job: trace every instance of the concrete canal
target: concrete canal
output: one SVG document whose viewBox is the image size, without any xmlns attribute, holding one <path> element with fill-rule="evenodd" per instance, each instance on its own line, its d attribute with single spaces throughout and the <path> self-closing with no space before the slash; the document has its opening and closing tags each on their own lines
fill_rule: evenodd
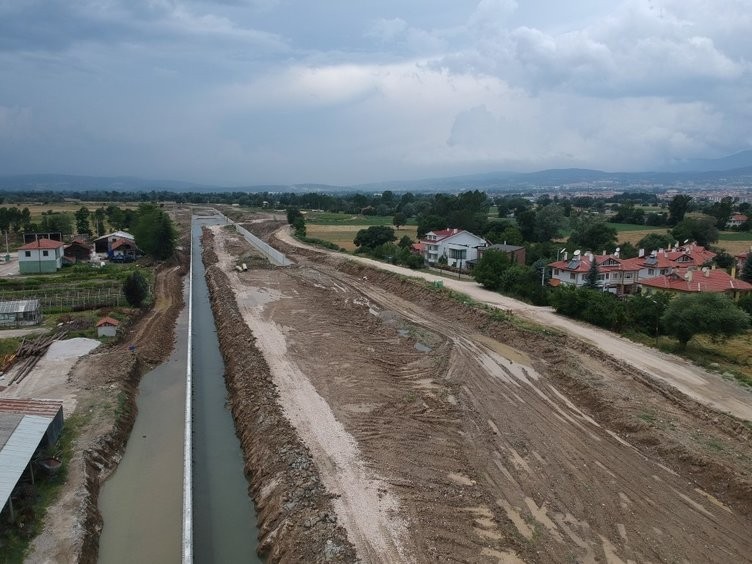
<svg viewBox="0 0 752 564">
<path fill-rule="evenodd" d="M 169 360 L 144 376 L 139 387 L 138 415 L 123 458 L 115 473 L 101 489 L 100 505 L 104 526 L 100 540 L 99 561 L 103 563 L 138 562 L 181 562 L 181 528 L 183 517 L 183 464 L 185 385 L 188 327 L 187 311 L 182 311 L 176 330 L 177 343 Z M 228 406 L 223 364 L 204 275 L 200 239 L 202 226 L 225 221 L 202 218 L 194 220 L 192 228 L 193 251 L 192 372 L 193 398 L 193 561 L 199 563 L 258 563 L 256 519 L 243 470 L 242 454 Z"/>
</svg>

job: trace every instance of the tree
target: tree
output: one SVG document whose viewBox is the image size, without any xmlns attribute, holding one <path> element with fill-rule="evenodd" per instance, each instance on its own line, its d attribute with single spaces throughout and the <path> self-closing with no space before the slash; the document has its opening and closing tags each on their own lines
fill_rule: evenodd
<svg viewBox="0 0 752 564">
<path fill-rule="evenodd" d="M 400 239 L 398 243 L 398 246 L 403 249 L 410 249 L 413 243 L 413 240 L 407 235 L 403 235 Z"/>
<path fill-rule="evenodd" d="M 407 219 L 404 213 L 400 212 L 398 212 L 394 214 L 392 224 L 398 229 L 402 226 L 406 224 Z"/>
<path fill-rule="evenodd" d="M 591 289 L 598 289 L 598 282 L 599 270 L 597 264 L 597 257 L 594 255 L 590 262 L 590 266 L 585 276 L 585 282 L 584 287 Z"/>
<path fill-rule="evenodd" d="M 389 243 L 397 239 L 392 228 L 387 226 L 371 226 L 366 229 L 362 229 L 358 231 L 353 242 L 358 247 L 365 250 L 372 250 L 377 247 L 384 244 Z"/>
<path fill-rule="evenodd" d="M 741 279 L 747 282 L 752 283 L 752 252 L 748 253 L 741 271 L 740 276 Z"/>
<path fill-rule="evenodd" d="M 669 211 L 668 224 L 672 226 L 676 225 L 682 221 L 689 207 L 692 197 L 688 195 L 675 195 L 669 205 Z"/>
<path fill-rule="evenodd" d="M 675 240 L 668 234 L 664 235 L 656 233 L 650 233 L 638 241 L 637 247 L 643 249 L 648 255 L 654 250 L 670 248 Z"/>
<path fill-rule="evenodd" d="M 539 242 L 547 241 L 561 236 L 567 227 L 569 222 L 562 207 L 555 204 L 550 204 L 543 207 L 536 212 L 534 232 L 536 240 Z"/>
<path fill-rule="evenodd" d="M 726 338 L 743 332 L 749 328 L 749 315 L 738 308 L 729 298 L 722 294 L 704 293 L 680 295 L 671 301 L 661 319 L 661 323 L 666 333 L 676 337 L 683 349 L 695 334 L 708 334 L 715 340 Z"/>
<path fill-rule="evenodd" d="M 571 235 L 569 239 L 569 245 L 585 250 L 591 250 L 596 253 L 602 250 L 613 250 L 617 239 L 617 232 L 614 227 L 601 220 L 594 220 L 589 216 L 582 216 L 576 221 Z"/>
<path fill-rule="evenodd" d="M 176 248 L 177 233 L 173 224 L 168 215 L 162 210 L 152 204 L 140 204 L 137 214 L 137 218 L 133 227 L 133 233 L 138 247 L 148 255 L 158 260 L 164 260 L 173 256 Z"/>
<path fill-rule="evenodd" d="M 715 225 L 716 219 L 710 216 L 701 216 L 699 217 L 692 217 L 686 218 L 676 225 L 671 231 L 672 236 L 679 241 L 695 241 L 698 245 L 707 246 L 711 243 L 718 241 L 718 230 Z"/>
<path fill-rule="evenodd" d="M 297 237 L 302 238 L 306 237 L 307 233 L 306 225 L 304 217 L 300 215 L 295 217 L 292 223 L 292 226 Z"/>
<path fill-rule="evenodd" d="M 478 261 L 472 272 L 476 281 L 485 287 L 492 290 L 499 289 L 504 272 L 510 267 L 510 262 L 509 257 L 506 253 L 494 250 L 487 250 Z"/>
<path fill-rule="evenodd" d="M 125 280 L 123 286 L 123 292 L 126 300 L 132 307 L 140 307 L 148 295 L 149 289 L 147 279 L 138 271 L 133 271 Z"/>
<path fill-rule="evenodd" d="M 104 209 L 100 207 L 95 210 L 94 214 L 96 230 L 98 236 L 102 236 L 106 233 L 105 222 L 105 218 L 106 214 Z"/>
<path fill-rule="evenodd" d="M 92 232 L 89 221 L 90 211 L 84 206 L 75 212 L 76 229 L 79 234 L 91 235 Z"/>
<path fill-rule="evenodd" d="M 302 218 L 303 216 L 302 212 L 298 208 L 291 207 L 286 210 L 287 221 L 289 225 L 293 225 L 295 219 L 299 217 Z"/>
<path fill-rule="evenodd" d="M 726 196 L 719 201 L 710 206 L 708 213 L 716 219 L 716 224 L 717 229 L 721 230 L 725 229 L 733 211 L 733 207 L 736 199 L 730 196 Z"/>
</svg>

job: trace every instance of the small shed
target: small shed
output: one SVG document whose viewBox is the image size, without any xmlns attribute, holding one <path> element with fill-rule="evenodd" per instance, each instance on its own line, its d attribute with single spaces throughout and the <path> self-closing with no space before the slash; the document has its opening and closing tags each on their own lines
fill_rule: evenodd
<svg viewBox="0 0 752 564">
<path fill-rule="evenodd" d="M 26 300 L 0 301 L 0 327 L 15 327 L 37 325 L 41 323 L 42 319 L 41 306 L 38 299 L 29 299 Z"/>
<path fill-rule="evenodd" d="M 89 261 L 93 252 L 93 246 L 77 240 L 74 240 L 64 248 L 64 257 L 70 259 L 70 262 L 76 263 Z"/>
<path fill-rule="evenodd" d="M 97 336 L 100 337 L 106 336 L 107 337 L 115 337 L 117 332 L 117 328 L 119 324 L 119 321 L 110 317 L 104 317 L 99 320 L 96 325 L 97 329 Z"/>
</svg>

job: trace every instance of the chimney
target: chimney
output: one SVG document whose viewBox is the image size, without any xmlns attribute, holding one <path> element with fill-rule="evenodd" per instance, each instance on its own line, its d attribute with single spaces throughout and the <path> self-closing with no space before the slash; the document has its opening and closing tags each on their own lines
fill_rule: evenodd
<svg viewBox="0 0 752 564">
<path fill-rule="evenodd" d="M 605 248 L 602 252 L 602 256 L 606 256 L 606 251 Z"/>
<path fill-rule="evenodd" d="M 565 251 L 563 255 L 564 258 L 563 259 L 566 263 L 568 260 L 568 252 Z"/>
<path fill-rule="evenodd" d="M 644 248 L 640 248 L 638 252 L 638 258 L 643 258 L 645 254 L 645 250 Z"/>
<path fill-rule="evenodd" d="M 703 269 L 703 273 L 706 278 L 709 278 L 710 274 L 710 270 Z"/>
<path fill-rule="evenodd" d="M 685 275 L 685 279 L 686 279 L 688 283 L 691 283 L 693 278 L 693 271 L 690 270 L 689 269 Z"/>
</svg>

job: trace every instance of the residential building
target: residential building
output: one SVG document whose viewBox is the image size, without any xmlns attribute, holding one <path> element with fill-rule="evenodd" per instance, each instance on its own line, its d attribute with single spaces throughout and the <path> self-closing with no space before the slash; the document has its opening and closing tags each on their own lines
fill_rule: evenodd
<svg viewBox="0 0 752 564">
<path fill-rule="evenodd" d="M 64 247 L 63 255 L 70 263 L 89 262 L 93 253 L 93 246 L 78 240 L 74 240 L 68 245 Z"/>
<path fill-rule="evenodd" d="M 740 213 L 734 213 L 729 219 L 726 225 L 727 229 L 733 228 L 737 228 L 749 220 L 748 216 Z"/>
<path fill-rule="evenodd" d="M 683 293 L 724 293 L 736 301 L 742 295 L 752 292 L 752 285 L 742 280 L 734 278 L 723 270 L 705 267 L 700 270 L 673 271 L 668 274 L 640 281 L 643 294 L 648 295 L 658 292 Z"/>
<path fill-rule="evenodd" d="M 552 286 L 567 285 L 582 287 L 586 284 L 588 273 L 594 260 L 598 269 L 598 289 L 619 295 L 632 294 L 637 291 L 637 287 L 639 267 L 630 263 L 628 259 L 620 258 L 618 252 L 614 254 L 605 254 L 597 256 L 589 252 L 583 255 L 576 252 L 570 261 L 566 252 L 564 260 L 558 261 L 548 264 L 551 271 L 550 283 Z"/>
<path fill-rule="evenodd" d="M 447 265 L 461 269 L 466 268 L 468 263 L 477 261 L 479 250 L 486 247 L 489 243 L 484 239 L 467 231 L 455 228 L 428 232 L 420 242 L 423 247 L 424 257 L 429 264 L 436 264 L 445 257 Z"/>
<path fill-rule="evenodd" d="M 95 250 L 98 253 L 105 253 L 109 255 L 111 249 L 111 245 L 118 240 L 123 239 L 131 241 L 135 244 L 135 237 L 129 233 L 124 231 L 116 231 L 116 232 L 104 235 L 94 240 Z"/>
<path fill-rule="evenodd" d="M 506 242 L 502 244 L 496 244 L 483 248 L 479 249 L 479 260 L 485 252 L 492 250 L 504 253 L 508 256 L 512 264 L 525 265 L 526 251 L 524 246 L 509 245 Z"/>
<path fill-rule="evenodd" d="M 108 254 L 110 260 L 118 262 L 129 262 L 135 260 L 139 252 L 134 240 L 126 239 L 127 238 L 120 238 L 111 242 Z"/>
<path fill-rule="evenodd" d="M 702 246 L 693 243 L 671 249 L 660 249 L 656 251 L 652 251 L 650 255 L 625 260 L 630 268 L 639 268 L 639 279 L 643 280 L 670 273 L 675 270 L 691 268 L 698 269 L 712 262 L 716 255 L 715 253 L 706 249 Z"/>
<path fill-rule="evenodd" d="M 62 260 L 64 243 L 46 238 L 42 238 L 21 246 L 18 250 L 19 270 L 21 274 L 46 273 L 50 273 L 55 272 L 62 267 Z"/>
</svg>

